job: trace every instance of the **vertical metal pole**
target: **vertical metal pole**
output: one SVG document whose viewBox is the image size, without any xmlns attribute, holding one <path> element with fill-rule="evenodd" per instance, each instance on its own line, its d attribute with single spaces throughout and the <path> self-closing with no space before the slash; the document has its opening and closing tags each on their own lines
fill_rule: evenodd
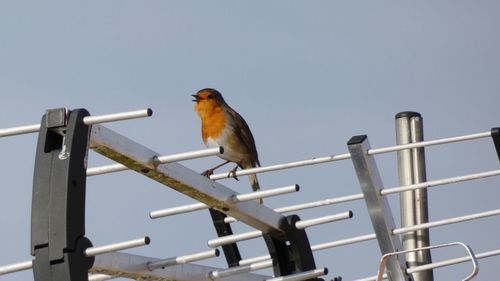
<svg viewBox="0 0 500 281">
<path fill-rule="evenodd" d="M 399 181 L 399 185 L 409 185 L 413 183 L 412 154 L 412 150 L 403 150 L 397 152 L 398 165 Z M 409 191 L 400 193 L 400 203 L 401 225 L 403 227 L 413 225 L 415 225 L 414 192 L 412 191 Z M 413 112 L 403 112 L 396 115 L 396 140 L 397 144 L 406 144 L 411 142 L 410 123 L 410 119 L 419 113 Z M 405 250 L 414 249 L 416 248 L 416 232 L 410 232 L 402 235 L 403 246 Z M 411 266 L 415 266 L 416 254 L 414 252 L 406 254 L 407 263 L 408 261 Z"/>
<path fill-rule="evenodd" d="M 428 214 L 427 189 L 418 189 L 418 190 L 403 192 L 400 196 L 401 220 L 401 226 L 404 227 L 428 222 Z M 404 185 L 414 184 L 426 181 L 425 158 L 424 148 L 417 148 L 415 149 L 398 151 L 398 160 L 399 184 Z M 401 112 L 396 115 L 396 133 L 397 145 L 423 141 L 423 124 L 421 115 L 416 112 Z M 405 250 L 409 250 L 429 246 L 429 229 L 424 229 L 402 235 L 403 246 Z M 431 263 L 431 258 L 430 251 L 426 250 L 425 251 L 411 252 L 406 255 L 406 259 L 410 267 Z M 415 281 L 433 281 L 433 274 L 432 269 L 413 274 Z"/>
</svg>

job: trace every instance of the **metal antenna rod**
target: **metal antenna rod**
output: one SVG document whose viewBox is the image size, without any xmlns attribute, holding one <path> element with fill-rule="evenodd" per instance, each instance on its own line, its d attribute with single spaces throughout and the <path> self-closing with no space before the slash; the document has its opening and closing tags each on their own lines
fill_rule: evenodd
<svg viewBox="0 0 500 281">
<path fill-rule="evenodd" d="M 417 225 L 409 227 L 395 229 L 392 231 L 393 235 L 396 235 L 418 230 L 436 227 L 464 222 L 488 217 L 492 216 L 496 216 L 500 215 L 500 208 L 495 210 L 488 211 L 467 215 L 431 222 L 426 223 L 421 225 Z M 370 233 L 372 234 L 367 234 L 334 241 L 314 245 L 310 246 L 312 251 L 318 251 L 338 247 L 362 242 L 376 239 L 375 233 Z M 244 265 L 268 259 L 271 257 L 268 255 L 265 255 L 257 257 L 242 260 L 238 263 L 241 265 Z"/>
<path fill-rule="evenodd" d="M 500 170 L 489 171 L 453 177 L 435 180 L 404 186 L 385 188 L 381 190 L 381 194 L 385 195 L 423 188 L 438 187 L 449 184 L 496 176 L 500 176 Z M 325 206 L 364 199 L 363 193 L 358 194 L 356 194 L 333 198 L 324 199 L 316 201 L 273 209 L 277 212 L 283 213 Z M 223 222 L 230 223 L 238 221 L 231 217 L 227 217 Z"/>
<path fill-rule="evenodd" d="M 151 241 L 149 237 L 145 236 L 145 237 L 137 239 L 122 242 L 101 246 L 87 248 L 84 253 L 85 256 L 89 257 L 117 251 L 148 245 Z M 27 261 L 18 263 L 4 266 L 0 266 L 0 275 L 2 275 L 16 272 L 31 269 L 33 265 L 32 264 L 33 261 Z"/>
<path fill-rule="evenodd" d="M 83 119 L 85 125 L 91 125 L 110 122 L 139 118 L 152 116 L 153 112 L 150 108 L 146 109 L 126 112 L 111 114 L 91 116 L 88 116 Z M 0 129 L 0 137 L 5 137 L 23 134 L 34 133 L 38 132 L 40 129 L 40 124 L 35 124 L 31 125 L 28 125 L 8 128 L 4 129 Z"/>
<path fill-rule="evenodd" d="M 298 161 L 291 162 L 260 167 L 241 170 L 235 172 L 235 176 L 243 176 L 251 174 L 262 173 L 305 166 L 350 159 L 350 153 L 342 153 L 344 154 L 333 155 Z M 490 131 L 485 132 L 460 136 L 425 141 L 402 145 L 398 145 L 379 148 L 373 148 L 368 151 L 368 155 L 373 155 L 399 151 L 402 150 L 422 147 L 438 145 L 456 142 L 466 141 L 490 137 L 492 136 L 492 132 Z M 227 179 L 228 172 L 211 175 L 210 178 L 214 180 Z"/>
<path fill-rule="evenodd" d="M 272 196 L 276 196 L 299 191 L 300 187 L 296 183 L 295 185 L 287 186 L 273 189 L 265 190 L 258 191 L 245 194 L 238 194 L 235 199 L 239 201 L 249 201 L 262 198 L 267 198 Z M 194 203 L 191 204 L 160 210 L 150 212 L 150 217 L 153 219 L 185 213 L 206 209 L 209 207 L 203 203 Z"/>
<path fill-rule="evenodd" d="M 209 247 L 213 248 L 237 242 L 257 238 L 262 235 L 262 231 L 257 230 L 238 234 L 229 235 L 210 240 L 208 242 Z M 298 229 L 305 229 L 305 228 L 336 221 L 352 218 L 353 215 L 352 211 L 349 211 L 341 213 L 327 216 L 306 220 L 296 222 L 295 227 Z"/>
</svg>

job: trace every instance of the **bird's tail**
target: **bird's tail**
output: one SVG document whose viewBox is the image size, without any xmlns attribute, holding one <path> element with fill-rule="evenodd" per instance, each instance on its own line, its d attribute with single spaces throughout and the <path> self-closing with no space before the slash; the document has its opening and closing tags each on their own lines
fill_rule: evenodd
<svg viewBox="0 0 500 281">
<path fill-rule="evenodd" d="M 257 176 L 256 174 L 252 174 L 248 175 L 252 189 L 255 192 L 260 190 L 260 187 Z M 263 199 L 261 198 L 262 199 L 257 199 L 257 202 L 261 204 L 263 204 Z"/>
</svg>

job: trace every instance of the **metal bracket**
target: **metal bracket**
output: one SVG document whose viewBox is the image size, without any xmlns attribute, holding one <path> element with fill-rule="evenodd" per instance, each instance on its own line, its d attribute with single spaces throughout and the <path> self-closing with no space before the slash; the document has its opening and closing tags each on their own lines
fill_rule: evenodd
<svg viewBox="0 0 500 281">
<path fill-rule="evenodd" d="M 88 280 L 88 271 L 92 266 L 94 259 L 83 256 L 85 249 L 91 246 L 91 242 L 85 236 L 85 206 L 86 162 L 89 134 L 89 127 L 83 123 L 83 118 L 90 114 L 84 109 L 79 109 L 69 112 L 65 108 L 50 110 L 43 116 L 38 140 L 34 175 L 31 223 L 31 254 L 36 257 L 33 261 L 34 280 L 39 281 L 59 280 L 64 281 L 79 281 Z"/>
<path fill-rule="evenodd" d="M 387 198 L 381 195 L 380 191 L 382 190 L 383 186 L 374 157 L 367 154 L 370 146 L 366 135 L 352 137 L 347 144 L 356 173 L 362 190 L 373 227 L 375 231 L 380 249 L 383 254 L 399 251 L 403 249 L 400 239 L 392 234 L 393 229 L 395 229 L 395 224 Z M 406 262 L 403 255 L 390 257 L 387 264 L 389 277 L 391 281 L 404 281 L 413 280 L 412 277 L 406 274 Z"/>
<path fill-rule="evenodd" d="M 393 256 L 417 251 L 428 250 L 439 248 L 454 246 L 461 246 L 465 248 L 469 256 L 473 266 L 472 272 L 461 281 L 467 281 L 472 280 L 473 277 L 476 276 L 479 271 L 479 267 L 476 255 L 474 253 L 471 248 L 467 245 L 461 242 L 450 242 L 452 243 L 441 244 L 437 245 L 429 246 L 413 249 L 390 253 L 385 254 L 381 259 L 378 272 L 376 281 L 382 281 L 383 279 L 384 271 L 386 262 L 389 257 Z"/>
<path fill-rule="evenodd" d="M 305 230 L 296 228 L 295 223 L 301 219 L 296 215 L 286 216 L 286 226 L 283 227 L 286 229 L 284 236 L 274 236 L 276 235 L 263 234 L 264 239 L 268 248 L 271 257 L 273 261 L 274 276 L 285 276 L 298 273 L 316 269 L 314 258 L 308 238 Z M 311 280 L 324 280 L 322 279 L 316 278 Z"/>
<path fill-rule="evenodd" d="M 500 127 L 496 127 L 491 129 L 491 134 L 495 147 L 499 160 L 500 162 Z"/>
<path fill-rule="evenodd" d="M 224 269 L 205 266 L 194 263 L 177 264 L 164 267 L 160 267 L 152 270 L 147 265 L 151 263 L 162 262 L 162 260 L 156 258 L 136 255 L 120 252 L 114 252 L 97 256 L 93 268 L 89 271 L 96 274 L 104 274 L 110 277 L 121 277 L 136 280 L 184 280 L 207 281 L 215 281 L 209 277 L 211 272 L 223 270 Z M 260 281 L 270 279 L 270 276 L 252 273 L 242 273 L 235 276 L 224 277 L 216 280 L 221 281 L 230 281 L 234 280 L 243 281 Z"/>
<path fill-rule="evenodd" d="M 209 210 L 214 226 L 219 237 L 225 236 L 233 234 L 230 224 L 224 222 L 224 220 L 227 216 L 223 213 L 211 208 Z M 241 260 L 241 256 L 238 248 L 236 243 L 226 245 L 222 246 L 223 251 L 227 262 L 229 267 L 234 267 L 239 265 L 239 261 Z"/>
</svg>

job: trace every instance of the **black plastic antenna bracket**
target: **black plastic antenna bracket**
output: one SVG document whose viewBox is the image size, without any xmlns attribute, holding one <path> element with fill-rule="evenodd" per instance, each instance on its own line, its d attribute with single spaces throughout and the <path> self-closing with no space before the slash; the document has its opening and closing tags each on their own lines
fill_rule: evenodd
<svg viewBox="0 0 500 281">
<path fill-rule="evenodd" d="M 221 237 L 233 234 L 230 224 L 224 222 L 224 220 L 227 216 L 223 213 L 214 209 L 210 208 L 209 211 L 218 237 Z M 223 251 L 228 265 L 228 267 L 234 267 L 239 265 L 239 261 L 241 260 L 241 256 L 238 248 L 236 243 L 232 243 L 227 245 L 221 246 Z"/>
<path fill-rule="evenodd" d="M 88 149 L 89 127 L 83 123 L 83 118 L 90 114 L 84 109 L 77 109 L 70 112 L 65 108 L 49 110 L 42 118 L 37 147 L 33 184 L 31 227 L 31 253 L 35 258 L 33 262 L 34 281 L 48 281 L 52 280 L 65 281 L 79 281 L 88 280 L 88 270 L 93 266 L 94 257 L 85 257 L 84 251 L 93 244 L 85 236 L 85 202 L 86 180 L 86 158 Z"/>
<path fill-rule="evenodd" d="M 286 219 L 283 223 L 283 228 L 286 230 L 284 235 L 280 236 L 265 234 L 263 236 L 269 251 L 271 257 L 273 261 L 273 270 L 275 276 L 285 276 L 293 274 L 316 269 L 314 258 L 308 238 L 305 230 L 296 228 L 295 223 L 301 219 L 296 215 L 291 215 L 286 217 Z M 319 278 L 309 279 L 312 280 L 324 280 Z"/>
<path fill-rule="evenodd" d="M 491 129 L 491 136 L 493 140 L 499 161 L 500 161 L 500 127 L 496 127 Z"/>
</svg>

